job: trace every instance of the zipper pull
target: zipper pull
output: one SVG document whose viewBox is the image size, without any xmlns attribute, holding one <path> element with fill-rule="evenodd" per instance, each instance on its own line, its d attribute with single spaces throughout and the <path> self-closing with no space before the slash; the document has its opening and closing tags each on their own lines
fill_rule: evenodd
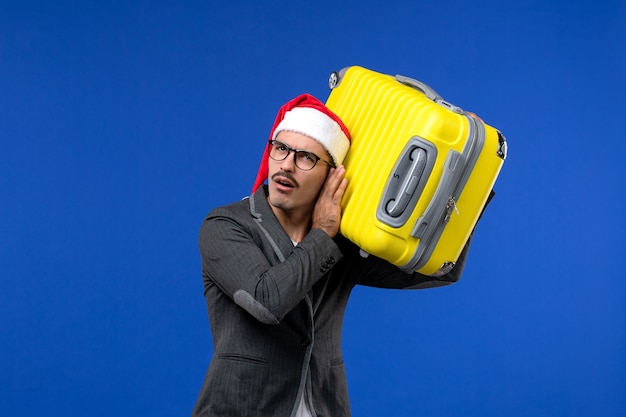
<svg viewBox="0 0 626 417">
<path fill-rule="evenodd" d="M 445 208 L 445 212 L 446 214 L 444 219 L 444 223 L 446 223 L 450 220 L 453 210 L 458 215 L 460 214 L 458 209 L 456 203 L 454 196 L 450 196 L 450 197 L 447 202 Z"/>
</svg>

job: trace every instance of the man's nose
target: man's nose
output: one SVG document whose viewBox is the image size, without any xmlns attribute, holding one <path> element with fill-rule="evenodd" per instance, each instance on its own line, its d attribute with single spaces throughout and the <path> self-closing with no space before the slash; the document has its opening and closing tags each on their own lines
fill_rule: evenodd
<svg viewBox="0 0 626 417">
<path fill-rule="evenodd" d="M 292 150 L 287 157 L 281 162 L 281 168 L 282 170 L 291 172 L 295 171 L 295 154 Z"/>
</svg>

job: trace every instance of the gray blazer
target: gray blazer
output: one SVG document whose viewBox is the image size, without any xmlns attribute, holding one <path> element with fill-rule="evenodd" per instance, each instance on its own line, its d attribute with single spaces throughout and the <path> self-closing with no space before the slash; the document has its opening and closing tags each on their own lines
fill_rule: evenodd
<svg viewBox="0 0 626 417">
<path fill-rule="evenodd" d="M 213 355 L 193 413 L 194 416 L 259 416 L 284 417 L 293 416 L 303 395 L 313 415 L 331 417 L 350 416 L 346 377 L 341 349 L 341 337 L 343 317 L 351 290 L 358 284 L 384 288 L 427 288 L 457 282 L 463 268 L 467 247 L 456 266 L 448 275 L 434 278 L 415 273 L 406 274 L 387 262 L 373 256 L 361 258 L 358 247 L 339 235 L 333 240 L 321 230 L 315 228 L 295 247 L 273 214 L 266 198 L 266 187 L 261 187 L 250 198 L 213 210 L 202 224 L 199 240 L 204 290 L 213 340 Z"/>
</svg>

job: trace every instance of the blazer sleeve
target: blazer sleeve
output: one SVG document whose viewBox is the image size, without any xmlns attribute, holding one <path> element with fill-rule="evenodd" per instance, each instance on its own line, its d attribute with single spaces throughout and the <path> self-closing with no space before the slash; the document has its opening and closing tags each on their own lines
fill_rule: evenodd
<svg viewBox="0 0 626 417">
<path fill-rule="evenodd" d="M 436 277 L 422 274 L 417 272 L 409 273 L 404 272 L 394 265 L 382 259 L 373 256 L 369 256 L 361 261 L 361 270 L 358 284 L 368 286 L 380 288 L 401 289 L 422 289 L 439 287 L 449 285 L 457 282 L 460 278 L 464 269 L 471 241 L 471 236 L 451 271 L 444 275 Z M 353 256 L 358 256 L 358 248 L 356 247 L 351 250 Z M 345 249 L 343 253 L 348 253 Z"/>
<path fill-rule="evenodd" d="M 258 320 L 267 324 L 276 324 L 303 299 L 312 287 L 342 256 L 338 247 L 331 238 L 319 229 L 313 229 L 304 240 L 284 254 L 286 258 L 282 261 L 275 256 L 271 246 L 255 228 L 255 224 L 243 224 L 232 217 L 222 216 L 213 216 L 205 220 L 201 228 L 199 239 L 205 290 L 214 284 L 237 304 Z"/>
</svg>

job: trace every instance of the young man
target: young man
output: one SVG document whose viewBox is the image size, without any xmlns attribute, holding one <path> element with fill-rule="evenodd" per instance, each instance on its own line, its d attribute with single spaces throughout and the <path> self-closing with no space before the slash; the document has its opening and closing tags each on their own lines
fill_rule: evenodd
<svg viewBox="0 0 626 417">
<path fill-rule="evenodd" d="M 466 249 L 454 269 L 447 275 L 435 278 L 416 273 L 408 274 L 375 256 L 361 257 L 356 246 L 338 234 L 341 215 L 340 203 L 347 184 L 342 163 L 349 148 L 350 136 L 340 119 L 314 97 L 304 94 L 286 103 L 277 115 L 251 196 L 247 199 L 212 211 L 202 225 L 199 241 L 202 260 L 203 283 L 213 338 L 213 356 L 194 410 L 193 416 L 261 416 L 282 417 L 297 416 L 338 417 L 350 415 L 346 378 L 341 349 L 341 332 L 345 308 L 351 291 L 357 284 L 385 288 L 429 288 L 457 282 L 463 268 Z"/>
</svg>

